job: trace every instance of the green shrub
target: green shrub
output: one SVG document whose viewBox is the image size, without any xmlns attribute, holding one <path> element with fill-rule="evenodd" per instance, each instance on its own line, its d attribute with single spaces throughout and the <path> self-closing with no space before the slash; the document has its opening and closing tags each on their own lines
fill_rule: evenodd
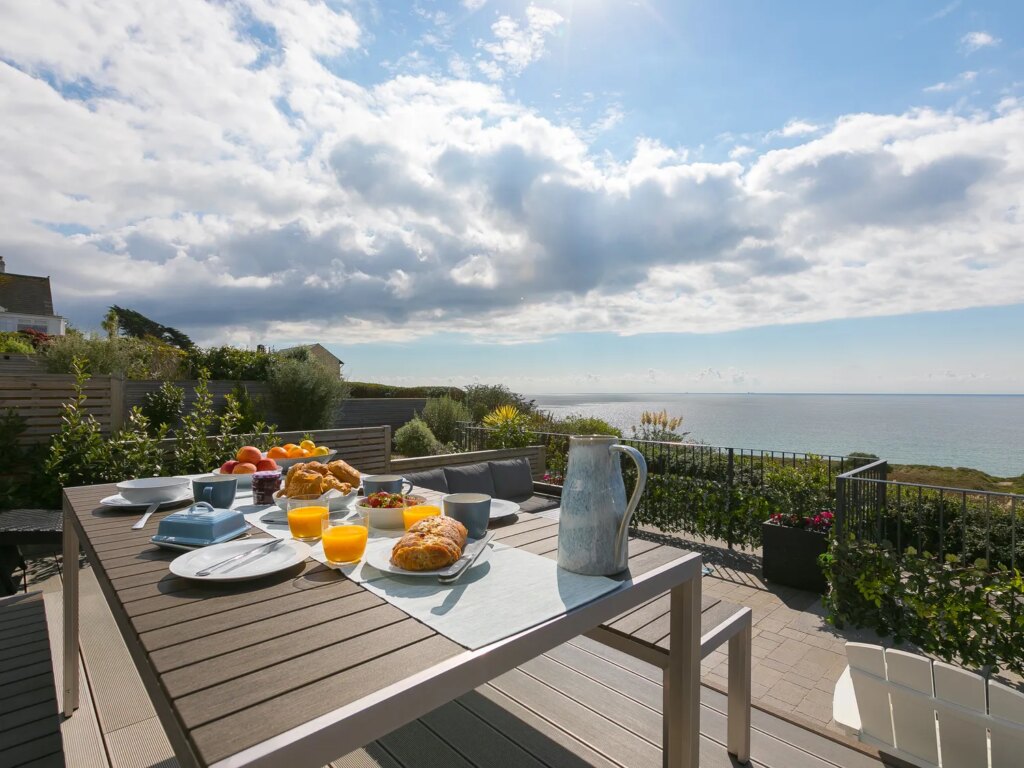
<svg viewBox="0 0 1024 768">
<path fill-rule="evenodd" d="M 466 406 L 447 396 L 439 398 L 429 399 L 426 404 L 420 416 L 438 440 L 444 443 L 450 443 L 455 441 L 457 437 L 457 427 L 459 422 L 467 422 L 471 420 L 471 413 Z"/>
<path fill-rule="evenodd" d="M 0 509 L 20 508 L 38 506 L 59 506 L 59 500 L 54 502 L 56 486 L 41 469 L 44 465 L 48 448 L 47 443 L 23 444 L 22 439 L 28 422 L 11 407 L 0 414 Z"/>
<path fill-rule="evenodd" d="M 276 360 L 270 372 L 269 385 L 271 407 L 284 431 L 313 430 L 330 428 L 333 424 L 336 411 L 347 395 L 347 385 L 338 375 L 312 359 L 302 360 L 290 357 L 281 357 Z"/>
<path fill-rule="evenodd" d="M 493 385 L 475 384 L 465 387 L 465 394 L 462 401 L 470 410 L 473 422 L 478 423 L 482 422 L 485 416 L 501 406 L 506 405 L 512 406 L 521 413 L 526 414 L 533 413 L 536 409 L 534 402 L 512 391 L 504 385 Z"/>
<path fill-rule="evenodd" d="M 397 430 L 394 436 L 395 449 L 397 453 L 409 457 L 432 455 L 438 452 L 440 444 L 426 423 L 419 418 L 415 417 Z"/>
<path fill-rule="evenodd" d="M 665 409 L 659 412 L 644 411 L 641 415 L 640 424 L 631 426 L 632 438 L 636 440 L 668 442 L 684 442 L 690 433 L 683 431 L 679 431 L 683 421 L 681 416 L 670 417 Z"/>
<path fill-rule="evenodd" d="M 274 354 L 263 351 L 242 349 L 228 346 L 205 348 L 193 347 L 187 352 L 186 369 L 190 377 L 198 377 L 198 371 L 205 369 L 212 380 L 257 381 L 268 381 L 276 358 Z"/>
<path fill-rule="evenodd" d="M 575 413 L 560 418 L 545 414 L 539 419 L 535 421 L 535 428 L 539 431 L 544 431 L 570 435 L 609 435 L 622 437 L 621 431 L 604 420 L 598 417 Z"/>
<path fill-rule="evenodd" d="M 486 415 L 483 419 L 483 425 L 489 428 L 488 443 L 488 448 L 515 448 L 524 447 L 532 444 L 537 437 L 529 430 L 529 418 L 512 405 L 502 405 Z"/>
<path fill-rule="evenodd" d="M 183 389 L 170 382 L 164 382 L 159 389 L 148 393 L 144 396 L 141 411 L 146 418 L 150 428 L 150 434 L 154 434 L 162 427 L 166 429 L 176 429 L 181 419 L 185 393 Z"/>
<path fill-rule="evenodd" d="M 1024 599 L 1024 586 L 1019 569 L 991 568 L 985 560 L 969 561 L 948 554 L 943 562 L 929 552 L 908 548 L 900 553 L 888 543 L 859 542 L 851 538 L 831 542 L 830 550 L 820 560 L 831 587 L 825 599 L 829 622 L 841 629 L 848 625 L 871 628 L 883 636 L 892 636 L 896 642 L 907 641 L 938 658 L 978 670 L 996 669 L 1024 675 L 1024 656 L 1019 652 L 1024 643 L 1024 618 L 1020 609 Z"/>
<path fill-rule="evenodd" d="M 182 350 L 161 341 L 121 337 L 107 338 L 92 334 L 69 333 L 55 338 L 41 350 L 44 363 L 49 373 L 69 374 L 74 372 L 73 362 L 77 359 L 91 376 L 121 374 L 130 379 L 141 380 L 173 380 L 181 376 L 185 355 Z"/>
<path fill-rule="evenodd" d="M 15 332 L 0 332 L 0 354 L 21 354 L 28 355 L 35 354 L 36 350 L 30 341 L 22 334 Z"/>
<path fill-rule="evenodd" d="M 172 432 L 175 440 L 173 464 L 175 474 L 185 474 L 207 472 L 211 471 L 223 462 L 220 452 L 211 437 L 217 433 L 219 424 L 213 405 L 213 398 L 209 391 L 206 371 L 201 369 L 194 389 L 195 399 L 189 411 L 182 415 L 180 426 Z"/>
<path fill-rule="evenodd" d="M 258 428 L 266 425 L 266 411 L 263 396 L 252 397 L 245 385 L 240 382 L 236 382 L 229 396 L 237 408 L 237 430 L 231 430 L 243 433 L 256 432 L 262 431 Z M 230 406 L 226 398 L 225 410 Z"/>
</svg>

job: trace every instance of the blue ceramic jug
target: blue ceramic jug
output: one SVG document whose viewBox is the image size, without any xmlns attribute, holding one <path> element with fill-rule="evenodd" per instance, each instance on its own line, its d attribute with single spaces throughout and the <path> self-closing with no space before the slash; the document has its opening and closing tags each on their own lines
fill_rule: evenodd
<svg viewBox="0 0 1024 768">
<path fill-rule="evenodd" d="M 637 449 L 619 444 L 617 437 L 600 435 L 570 437 L 568 465 L 563 485 L 559 532 L 558 565 L 566 570 L 587 575 L 612 575 L 625 570 L 628 565 L 627 539 L 629 526 L 646 484 L 647 468 L 644 458 Z M 629 455 L 637 465 L 637 484 L 627 505 L 619 457 L 623 453 Z"/>
</svg>

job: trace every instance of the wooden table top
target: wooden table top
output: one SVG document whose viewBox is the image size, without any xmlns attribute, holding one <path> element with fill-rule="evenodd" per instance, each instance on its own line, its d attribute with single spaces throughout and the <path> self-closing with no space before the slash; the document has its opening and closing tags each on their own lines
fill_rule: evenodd
<svg viewBox="0 0 1024 768">
<path fill-rule="evenodd" d="M 252 582 L 202 584 L 175 577 L 168 570 L 168 563 L 178 555 L 150 544 L 160 518 L 174 510 L 156 513 L 144 530 L 131 530 L 136 516 L 98 506 L 100 499 L 115 492 L 112 484 L 65 489 L 67 509 L 74 515 L 86 554 L 137 663 L 154 699 L 166 697 L 174 722 L 161 712 L 165 727 L 177 725 L 199 764 L 211 765 L 275 736 L 469 652 L 322 563 L 311 560 L 282 573 Z M 496 528 L 496 541 L 547 557 L 557 556 L 557 519 L 524 514 L 513 523 Z M 668 595 L 646 602 L 606 625 L 655 646 L 665 647 L 668 633 Z M 633 578 L 685 556 L 687 551 L 644 540 L 629 540 L 630 572 Z M 706 618 L 714 602 L 703 605 Z"/>
</svg>

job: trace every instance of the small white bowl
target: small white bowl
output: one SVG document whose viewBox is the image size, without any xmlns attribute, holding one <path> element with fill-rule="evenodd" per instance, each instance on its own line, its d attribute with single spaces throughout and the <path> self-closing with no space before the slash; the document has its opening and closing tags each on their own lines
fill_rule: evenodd
<svg viewBox="0 0 1024 768">
<path fill-rule="evenodd" d="M 253 473 L 241 473 L 237 474 L 229 473 L 224 473 L 218 468 L 213 470 L 210 474 L 219 476 L 232 477 L 237 478 L 237 488 L 251 488 Z"/>
<path fill-rule="evenodd" d="M 355 507 L 360 514 L 367 517 L 371 528 L 395 530 L 404 528 L 403 508 L 388 508 L 372 507 L 365 504 L 366 497 L 361 497 L 356 500 Z M 413 500 L 406 503 L 406 508 L 427 503 L 422 496 L 409 496 L 407 500 Z"/>
<path fill-rule="evenodd" d="M 130 480 L 117 483 L 116 487 L 123 498 L 134 504 L 150 504 L 156 502 L 168 502 L 182 498 L 191 481 L 187 478 L 181 477 L 151 477 Z"/>
</svg>

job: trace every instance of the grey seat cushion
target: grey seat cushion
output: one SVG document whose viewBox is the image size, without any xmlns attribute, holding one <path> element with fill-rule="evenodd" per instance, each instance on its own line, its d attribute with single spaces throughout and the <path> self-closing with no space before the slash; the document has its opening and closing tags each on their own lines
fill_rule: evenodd
<svg viewBox="0 0 1024 768">
<path fill-rule="evenodd" d="M 533 495 L 527 500 L 520 502 L 521 513 L 535 513 L 557 508 L 560 504 L 560 499 L 554 497 L 539 495 Z"/>
<path fill-rule="evenodd" d="M 520 502 L 529 499 L 533 493 L 533 482 L 529 460 L 524 457 L 518 458 L 488 462 L 490 469 L 494 487 L 494 494 L 497 498 Z"/>
<path fill-rule="evenodd" d="M 449 493 L 482 493 L 492 496 L 496 496 L 490 468 L 487 462 L 478 463 L 461 466 L 443 467 Z"/>
<path fill-rule="evenodd" d="M 448 493 L 448 487 L 447 482 L 443 468 L 439 468 L 412 473 L 408 473 L 403 476 L 416 486 L 444 493 Z"/>
</svg>

